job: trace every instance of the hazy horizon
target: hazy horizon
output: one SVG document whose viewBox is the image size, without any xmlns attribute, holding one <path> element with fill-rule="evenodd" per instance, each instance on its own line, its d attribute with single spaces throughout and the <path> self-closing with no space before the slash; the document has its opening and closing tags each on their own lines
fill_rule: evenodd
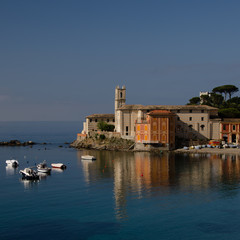
<svg viewBox="0 0 240 240">
<path fill-rule="evenodd" d="M 126 85 L 127 104 L 160 105 L 185 105 L 191 97 L 198 96 L 200 91 L 210 91 L 215 87 L 227 84 L 232 84 L 239 87 L 240 71 L 240 57 L 239 50 L 240 34 L 238 26 L 240 19 L 239 11 L 240 7 L 240 2 L 232 0 L 195 1 L 185 0 L 181 1 L 153 0 L 112 1 L 108 0 L 97 1 L 55 0 L 48 1 L 13 0 L 0 2 L 0 28 L 1 32 L 0 59 L 0 77 L 1 81 L 0 96 L 0 108 L 1 114 L 0 121 L 79 121 L 84 120 L 85 116 L 95 113 L 114 113 L 114 92 L 117 85 Z"/>
</svg>

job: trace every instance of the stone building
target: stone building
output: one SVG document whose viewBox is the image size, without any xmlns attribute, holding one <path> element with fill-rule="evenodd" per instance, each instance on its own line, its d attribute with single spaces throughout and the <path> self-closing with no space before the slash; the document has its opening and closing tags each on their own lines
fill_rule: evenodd
<svg viewBox="0 0 240 240">
<path fill-rule="evenodd" d="M 99 130 L 97 126 L 99 122 L 104 121 L 102 122 L 107 122 L 108 124 L 115 125 L 115 118 L 114 114 L 93 114 L 86 117 L 86 122 L 83 123 L 83 129 L 82 134 L 89 134 L 89 133 L 94 131 L 95 132 Z"/>
<path fill-rule="evenodd" d="M 138 104 L 130 105 L 126 104 L 126 88 L 124 85 L 121 89 L 118 85 L 115 89 L 115 110 L 114 114 L 95 114 L 87 116 L 84 125 L 82 133 L 87 135 L 91 132 L 98 131 L 97 124 L 100 120 L 115 125 L 115 132 L 119 133 L 122 138 L 136 140 L 137 125 L 147 121 L 151 121 L 147 124 L 152 124 L 151 114 L 162 111 L 162 113 L 167 111 L 171 119 L 170 123 L 174 125 L 176 139 L 191 140 L 220 139 L 220 120 L 218 117 L 218 109 L 216 108 L 205 105 L 139 105 Z M 174 147 L 174 142 L 167 142 L 166 144 L 170 144 Z M 154 137 L 151 137 L 151 141 L 154 141 Z M 145 141 L 141 137 L 139 141 Z"/>
<path fill-rule="evenodd" d="M 184 139 L 190 139 L 194 140 L 205 139 L 219 139 L 219 126 L 220 120 L 218 117 L 218 109 L 216 108 L 205 105 L 175 105 L 177 106 L 169 105 L 126 105 L 126 88 L 124 87 L 120 88 L 116 86 L 115 93 L 115 130 L 120 133 L 122 137 L 134 140 L 135 138 L 136 128 L 135 123 L 143 121 L 147 119 L 147 114 L 152 111 L 157 110 L 164 110 L 169 111 L 175 115 L 175 131 L 176 137 Z"/>
</svg>

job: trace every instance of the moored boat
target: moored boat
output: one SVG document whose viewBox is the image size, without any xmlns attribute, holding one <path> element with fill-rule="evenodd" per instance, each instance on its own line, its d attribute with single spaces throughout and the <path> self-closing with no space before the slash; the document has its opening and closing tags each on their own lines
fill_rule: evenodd
<svg viewBox="0 0 240 240">
<path fill-rule="evenodd" d="M 43 161 L 43 162 L 37 165 L 37 171 L 39 172 L 46 173 L 50 173 L 51 172 L 51 168 L 47 167 L 47 165 L 46 161 Z"/>
<path fill-rule="evenodd" d="M 22 178 L 25 179 L 30 180 L 34 180 L 39 179 L 39 176 L 36 171 L 31 168 L 25 168 L 24 170 L 20 170 L 19 173 L 22 174 Z"/>
<path fill-rule="evenodd" d="M 81 160 L 96 160 L 96 157 L 89 155 L 84 155 L 80 157 L 83 159 Z"/>
<path fill-rule="evenodd" d="M 52 168 L 65 169 L 66 169 L 66 165 L 65 165 L 61 163 L 53 163 L 51 164 Z"/>
<path fill-rule="evenodd" d="M 17 160 L 13 159 L 11 160 L 6 160 L 6 164 L 9 166 L 15 167 L 19 166 L 19 162 Z"/>
</svg>

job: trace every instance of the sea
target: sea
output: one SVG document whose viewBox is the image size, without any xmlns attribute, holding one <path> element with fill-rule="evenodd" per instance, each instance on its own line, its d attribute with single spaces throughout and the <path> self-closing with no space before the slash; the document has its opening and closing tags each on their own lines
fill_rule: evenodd
<svg viewBox="0 0 240 240">
<path fill-rule="evenodd" d="M 21 147 L 0 147 L 0 240 L 35 239 L 43 239 L 94 240 L 109 239 L 113 240 L 138 239 L 142 240 L 151 239 L 185 240 L 192 239 L 206 240 L 211 239 L 240 239 L 240 156 L 236 155 L 216 154 L 188 154 L 133 152 L 99 151 L 91 150 L 79 150 L 69 147 L 69 143 L 75 140 L 77 132 L 81 131 L 82 123 L 78 122 L 0 122 L 0 142 L 15 139 L 22 141 L 35 141 L 37 145 Z M 50 175 L 41 175 L 38 181 L 23 180 L 18 172 L 26 167 L 33 167 L 45 160 L 49 166 L 53 163 L 62 163 L 67 166 L 66 170 L 52 170 Z M 5 160 L 15 158 L 21 164 L 16 168 L 6 166 Z M 86 154 L 95 155 L 96 161 L 81 160 L 81 156 Z"/>
</svg>

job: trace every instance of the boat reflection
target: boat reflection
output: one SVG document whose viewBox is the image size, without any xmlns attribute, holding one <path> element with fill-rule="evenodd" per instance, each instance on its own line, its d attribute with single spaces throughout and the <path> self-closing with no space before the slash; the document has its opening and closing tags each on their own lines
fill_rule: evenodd
<svg viewBox="0 0 240 240">
<path fill-rule="evenodd" d="M 165 153 L 160 155 L 146 152 L 124 152 L 92 151 L 91 154 L 96 156 L 97 160 L 94 164 L 86 162 L 82 163 L 82 168 L 84 173 L 85 181 L 89 184 L 99 178 L 113 178 L 114 185 L 113 189 L 115 202 L 115 210 L 117 218 L 127 218 L 127 199 L 129 196 L 136 199 L 145 197 L 156 196 L 168 196 L 173 191 L 182 190 L 189 194 L 195 191 L 204 191 L 209 188 L 222 188 L 223 193 L 226 187 L 231 187 L 239 183 L 240 177 L 240 158 L 238 155 L 198 154 L 181 154 Z M 80 161 L 82 153 L 80 150 L 78 153 L 78 160 Z"/>
<path fill-rule="evenodd" d="M 39 182 L 39 180 L 29 180 L 22 178 L 20 178 L 20 182 L 22 182 L 24 186 L 24 189 L 28 190 L 29 189 L 36 188 L 38 186 Z"/>
<path fill-rule="evenodd" d="M 6 174 L 9 175 L 14 175 L 18 172 L 17 167 L 14 167 L 10 165 L 7 165 L 6 168 Z"/>
</svg>

